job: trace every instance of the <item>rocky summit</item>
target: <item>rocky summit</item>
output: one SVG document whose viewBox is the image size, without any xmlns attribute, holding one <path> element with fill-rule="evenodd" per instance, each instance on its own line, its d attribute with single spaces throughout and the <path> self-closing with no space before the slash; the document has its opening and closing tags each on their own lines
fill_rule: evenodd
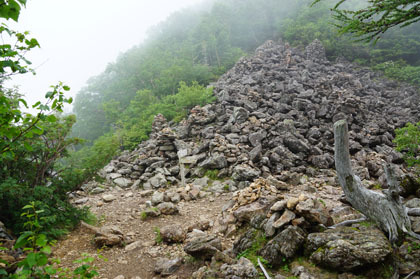
<svg viewBox="0 0 420 279">
<path fill-rule="evenodd" d="M 155 116 L 150 139 L 139 144 L 135 150 L 124 152 L 100 171 L 106 183 L 91 182 L 84 185 L 81 190 L 72 194 L 74 203 L 90 206 L 93 212 L 104 219 L 102 228 L 87 226 L 77 232 L 57 252 L 68 256 L 65 246 L 76 243 L 84 249 L 106 246 L 115 248 L 103 252 L 112 259 L 109 264 L 101 266 L 100 271 L 109 273 L 110 278 L 197 278 L 260 278 L 263 264 L 275 278 L 388 278 L 392 275 L 411 276 L 420 269 L 420 241 L 408 238 L 398 247 L 393 247 L 384 233 L 369 221 L 353 223 L 348 221 L 363 217 L 345 201 L 334 170 L 334 149 L 333 122 L 342 119 L 348 120 L 350 134 L 350 150 L 354 169 L 367 187 L 378 191 L 387 187 L 382 163 L 394 163 L 399 177 L 408 177 L 411 184 L 416 183 L 402 164 L 402 155 L 393 149 L 394 130 L 410 122 L 418 122 L 420 118 L 418 106 L 420 99 L 417 89 L 385 79 L 379 74 L 340 59 L 334 63 L 327 60 L 323 46 L 316 40 L 303 50 L 291 48 L 287 43 L 268 41 L 255 50 L 255 55 L 243 58 L 213 85 L 217 101 L 203 107 L 194 107 L 181 123 L 168 122 L 162 115 Z M 405 186 L 406 207 L 420 208 L 418 187 Z M 420 233 L 420 217 L 411 217 L 413 232 Z M 84 236 L 83 230 L 95 233 L 94 241 Z M 334 226 L 346 220 L 351 226 Z"/>
<path fill-rule="evenodd" d="M 219 177 L 232 177 L 235 187 L 243 188 L 256 178 L 272 176 L 283 181 L 284 171 L 314 175 L 321 169 L 328 169 L 334 167 L 333 148 L 333 123 L 340 119 L 347 119 L 350 131 L 350 151 L 353 156 L 356 170 L 362 179 L 378 179 L 383 183 L 384 177 L 381 162 L 402 163 L 402 155 L 392 149 L 393 131 L 409 122 L 416 122 L 420 120 L 419 106 L 420 96 L 415 88 L 408 86 L 399 86 L 396 82 L 385 79 L 379 74 L 339 59 L 334 63 L 327 60 L 323 46 L 316 40 L 304 50 L 292 48 L 286 43 L 269 41 L 256 49 L 254 56 L 243 58 L 213 85 L 217 101 L 206 106 L 193 108 L 187 118 L 179 124 L 167 123 L 162 115 L 156 116 L 150 139 L 142 143 L 132 152 L 126 152 L 103 169 L 103 176 L 120 187 L 141 186 L 145 189 L 159 189 L 182 180 L 181 176 L 190 177 L 202 177 L 208 170 Z M 187 166 L 181 175 L 180 162 Z"/>
</svg>

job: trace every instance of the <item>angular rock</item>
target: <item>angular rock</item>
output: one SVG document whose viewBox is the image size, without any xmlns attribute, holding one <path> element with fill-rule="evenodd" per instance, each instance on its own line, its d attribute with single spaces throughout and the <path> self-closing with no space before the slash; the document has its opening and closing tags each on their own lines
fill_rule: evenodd
<svg viewBox="0 0 420 279">
<path fill-rule="evenodd" d="M 126 188 L 131 186 L 134 183 L 130 180 L 125 178 L 120 178 L 122 177 L 116 179 L 115 178 L 113 182 L 118 186 L 122 188 Z"/>
<path fill-rule="evenodd" d="M 296 214 L 291 211 L 286 209 L 282 215 L 281 216 L 281 217 L 276 220 L 273 224 L 273 228 L 278 229 L 279 229 L 291 222 L 296 216 Z"/>
<path fill-rule="evenodd" d="M 163 258 L 158 258 L 155 263 L 154 272 L 163 276 L 168 276 L 176 272 L 182 264 L 182 258 L 171 259 Z"/>
<path fill-rule="evenodd" d="M 260 255 L 265 259 L 272 265 L 279 265 L 283 263 L 283 258 L 291 259 L 296 253 L 303 245 L 306 237 L 306 233 L 299 227 L 292 226 L 288 226 L 286 229 L 279 233 L 272 239 L 268 242 L 260 252 Z"/>
<path fill-rule="evenodd" d="M 258 272 L 254 266 L 251 261 L 244 257 L 241 257 L 236 264 L 223 264 L 220 268 L 223 278 L 230 279 L 236 279 L 243 278 L 243 279 L 250 278 L 248 279 L 258 278 L 259 273 Z"/>
<path fill-rule="evenodd" d="M 160 188 L 168 186 L 167 185 L 167 181 L 164 175 L 160 173 L 158 173 L 147 181 L 151 186 L 151 187 L 157 189 L 155 188 Z"/>
<path fill-rule="evenodd" d="M 167 215 L 171 215 L 178 214 L 179 210 L 177 207 L 177 206 L 170 202 L 162 202 L 164 203 L 160 203 L 157 207 L 160 211 L 163 214 Z"/>
<path fill-rule="evenodd" d="M 265 235 L 268 237 L 272 237 L 275 233 L 276 232 L 276 228 L 273 225 L 276 220 L 280 217 L 280 214 L 277 212 L 275 212 L 268 220 L 264 226 Z"/>
<path fill-rule="evenodd" d="M 373 226 L 368 227 L 360 226 L 359 229 L 351 227 L 340 227 L 333 229 L 329 229 L 320 233 L 313 233 L 308 235 L 306 249 L 310 254 L 310 259 L 315 263 L 326 267 L 339 269 L 345 271 L 349 271 L 375 264 L 382 262 L 392 253 L 392 249 L 390 243 L 381 230 Z"/>
<path fill-rule="evenodd" d="M 203 234 L 205 235 L 200 235 L 187 239 L 184 247 L 184 251 L 188 254 L 196 258 L 207 260 L 211 258 L 217 251 L 221 251 L 222 247 L 221 240 L 215 235 L 207 235 Z"/>
<path fill-rule="evenodd" d="M 232 117 L 233 122 L 235 123 L 239 123 L 239 124 L 244 122 L 248 119 L 249 113 L 247 110 L 241 107 L 234 107 Z"/>
<path fill-rule="evenodd" d="M 176 224 L 174 225 L 169 225 L 165 226 L 160 229 L 160 233 L 163 241 L 167 243 L 180 243 L 184 241 L 186 237 L 186 234 L 181 226 Z"/>
<path fill-rule="evenodd" d="M 151 201 L 152 205 L 154 205 L 154 206 L 159 204 L 163 202 L 164 200 L 165 193 L 163 192 L 155 191 L 152 196 Z"/>
<path fill-rule="evenodd" d="M 218 155 L 216 156 L 212 156 L 205 160 L 201 163 L 198 165 L 202 168 L 209 169 L 221 169 L 226 167 L 227 165 L 227 161 L 225 156 L 223 155 Z"/>
<path fill-rule="evenodd" d="M 115 200 L 116 200 L 117 197 L 112 194 L 107 194 L 102 196 L 102 200 L 105 202 L 111 202 Z"/>
<path fill-rule="evenodd" d="M 302 216 L 308 221 L 315 224 L 322 224 L 326 226 L 330 226 L 333 225 L 333 220 L 322 202 L 315 200 L 309 198 L 303 201 L 300 201 L 296 207 L 296 212 L 300 215 Z"/>
<path fill-rule="evenodd" d="M 235 167 L 233 171 L 232 178 L 237 181 L 249 181 L 254 179 L 258 177 L 261 173 L 261 171 L 257 169 L 252 168 L 247 165 L 239 165 Z"/>
<path fill-rule="evenodd" d="M 240 207 L 233 212 L 234 216 L 236 217 L 238 221 L 243 222 L 243 221 L 250 222 L 250 221 L 254 216 L 259 215 L 265 215 L 268 210 L 270 206 L 270 202 L 266 199 L 260 199 L 254 202 Z"/>
</svg>

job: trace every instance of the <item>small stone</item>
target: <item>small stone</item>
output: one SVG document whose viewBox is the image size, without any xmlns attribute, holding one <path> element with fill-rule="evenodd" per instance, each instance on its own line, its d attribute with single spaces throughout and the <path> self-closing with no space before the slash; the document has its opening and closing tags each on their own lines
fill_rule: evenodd
<svg viewBox="0 0 420 279">
<path fill-rule="evenodd" d="M 157 207 L 160 211 L 162 214 L 169 215 L 173 215 L 178 213 L 179 211 L 179 210 L 173 203 L 169 202 L 162 202 L 164 203 L 160 203 Z"/>
<path fill-rule="evenodd" d="M 75 201 L 74 200 L 74 204 L 83 204 L 88 202 L 89 200 L 89 198 L 82 198 L 80 199 L 79 199 Z"/>
<path fill-rule="evenodd" d="M 94 188 L 91 192 L 90 190 L 90 194 L 99 194 L 105 192 L 105 189 L 100 187 L 98 187 Z"/>
<path fill-rule="evenodd" d="M 180 243 L 184 241 L 186 236 L 186 235 L 182 227 L 178 225 L 169 225 L 160 229 L 160 233 L 163 241 L 169 243 Z"/>
<path fill-rule="evenodd" d="M 287 202 L 287 208 L 291 210 L 293 210 L 299 202 L 299 199 L 295 197 L 292 197 L 288 199 Z"/>
<path fill-rule="evenodd" d="M 122 188 L 126 188 L 132 185 L 133 182 L 131 180 L 124 178 L 121 177 L 116 179 L 115 178 L 114 183 L 117 185 Z"/>
<path fill-rule="evenodd" d="M 124 279 L 126 278 L 122 275 L 119 275 L 114 278 L 115 279 Z"/>
<path fill-rule="evenodd" d="M 102 197 L 103 201 L 109 203 L 107 202 L 111 202 L 115 200 L 116 198 L 117 197 L 111 194 L 107 194 L 103 196 Z"/>
<path fill-rule="evenodd" d="M 286 201 L 284 200 L 280 200 L 282 201 L 277 201 L 270 209 L 271 212 L 279 212 L 283 210 L 286 206 Z"/>
<path fill-rule="evenodd" d="M 126 246 L 125 245 L 125 249 L 124 247 L 125 251 L 131 251 L 142 247 L 141 241 L 136 241 Z"/>
<path fill-rule="evenodd" d="M 131 192 L 129 192 L 125 194 L 124 197 L 127 198 L 133 197 L 133 193 Z"/>
<path fill-rule="evenodd" d="M 165 196 L 163 192 L 155 191 L 151 199 L 151 202 L 153 206 L 157 205 L 163 202 L 164 200 L 164 196 Z"/>
<path fill-rule="evenodd" d="M 277 229 L 279 229 L 281 228 L 292 221 L 296 216 L 294 212 L 291 211 L 286 209 L 282 216 L 273 223 L 273 227 Z"/>
</svg>

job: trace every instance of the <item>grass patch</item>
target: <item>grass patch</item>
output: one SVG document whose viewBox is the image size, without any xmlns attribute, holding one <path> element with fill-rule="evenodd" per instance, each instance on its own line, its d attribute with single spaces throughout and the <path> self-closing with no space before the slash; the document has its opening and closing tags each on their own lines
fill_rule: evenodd
<svg viewBox="0 0 420 279">
<path fill-rule="evenodd" d="M 153 229 L 155 233 L 155 242 L 158 244 L 162 243 L 163 241 L 160 230 L 161 229 L 157 227 L 153 227 L 155 228 Z"/>
<path fill-rule="evenodd" d="M 145 221 L 147 218 L 148 217 L 146 212 L 144 211 L 143 210 L 140 214 L 140 219 L 143 221 Z"/>
<path fill-rule="evenodd" d="M 219 176 L 219 170 L 215 169 L 213 170 L 206 170 L 204 174 L 204 176 L 206 176 L 212 180 L 219 180 L 218 174 Z"/>
<path fill-rule="evenodd" d="M 254 240 L 252 246 L 237 255 L 237 259 L 239 259 L 242 257 L 244 257 L 248 259 L 252 262 L 254 266 L 258 266 L 258 258 L 260 259 L 261 263 L 270 268 L 272 267 L 265 259 L 259 256 L 258 255 L 259 250 L 261 250 L 267 242 L 266 236 L 260 231 L 255 231 L 254 236 Z"/>
<path fill-rule="evenodd" d="M 99 222 L 99 220 L 97 216 L 90 211 L 87 211 L 87 214 L 83 217 L 83 221 L 86 223 L 90 225 L 97 225 Z"/>
</svg>

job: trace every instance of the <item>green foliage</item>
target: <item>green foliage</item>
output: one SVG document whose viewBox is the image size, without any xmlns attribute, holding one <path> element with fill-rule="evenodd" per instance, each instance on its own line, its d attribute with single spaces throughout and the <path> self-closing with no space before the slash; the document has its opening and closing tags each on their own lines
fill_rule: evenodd
<svg viewBox="0 0 420 279">
<path fill-rule="evenodd" d="M 58 236 L 66 229 L 75 224 L 86 211 L 74 208 L 68 203 L 66 192 L 72 189 L 71 184 L 65 183 L 56 167 L 57 162 L 68 154 L 68 148 L 81 142 L 76 138 L 69 138 L 68 135 L 75 121 L 75 116 L 59 117 L 65 103 L 71 103 L 73 98 L 66 98 L 64 93 L 71 89 L 61 82 L 51 87 L 50 91 L 45 94 L 45 102 L 40 101 L 31 106 L 37 113 L 31 114 L 23 111 L 28 108 L 27 102 L 17 90 L 8 88 L 5 85 L 10 76 L 34 71 L 29 68 L 30 62 L 25 57 L 28 51 L 40 46 L 36 39 L 28 37 L 28 32 L 21 33 L 10 29 L 3 23 L 0 30 L 3 39 L 0 49 L 0 209 L 2 221 L 16 233 L 22 232 L 26 224 L 21 215 L 23 206 L 33 201 L 40 208 L 42 216 L 38 221 L 48 231 L 47 236 Z M 0 1 L 0 18 L 17 20 L 21 8 L 27 1 L 21 0 Z M 61 187 L 65 184 L 70 187 Z"/>
<path fill-rule="evenodd" d="M 74 278 L 87 279 L 99 275 L 95 269 L 95 268 L 90 265 L 94 259 L 93 257 L 86 257 L 86 255 L 81 259 L 74 263 L 82 264 L 71 273 L 67 270 L 54 268 L 54 266 L 50 264 L 49 256 L 51 255 L 51 247 L 56 242 L 50 241 L 44 231 L 43 225 L 47 217 L 42 217 L 43 210 L 39 208 L 36 202 L 32 202 L 22 208 L 23 212 L 21 216 L 26 219 L 24 226 L 26 229 L 19 237 L 14 245 L 14 249 L 23 249 L 27 257 L 18 263 L 18 270 L 12 274 L 8 274 L 5 269 L 0 269 L 1 278 L 18 279 L 28 279 L 32 278 L 47 279 L 54 277 L 65 279 L 68 278 Z M 52 262 L 58 262 L 60 261 L 54 260 Z"/>
<path fill-rule="evenodd" d="M 396 136 L 393 143 L 396 143 L 396 150 L 404 153 L 404 157 L 406 162 L 409 166 L 420 166 L 420 159 L 419 155 L 420 149 L 420 122 L 415 124 L 407 123 L 405 127 L 395 130 Z"/>
<path fill-rule="evenodd" d="M 176 115 L 173 120 L 178 122 L 187 115 L 187 114 L 193 107 L 198 105 L 203 106 L 214 101 L 216 99 L 213 95 L 213 87 L 206 88 L 198 83 L 196 80 L 192 82 L 191 86 L 187 86 L 186 82 L 180 81 L 179 86 L 178 93 L 174 95 L 170 95 L 166 97 L 164 101 L 167 103 L 173 104 L 175 107 Z"/>
<path fill-rule="evenodd" d="M 118 134 L 107 134 L 97 139 L 92 146 L 85 146 L 77 151 L 73 151 L 69 152 L 69 156 L 60 161 L 57 165 L 57 169 L 60 171 L 62 179 L 61 182 L 61 187 L 68 189 L 74 189 L 81 185 L 93 177 L 93 178 L 100 179 L 96 176 L 98 170 L 105 166 L 111 159 L 120 152 L 121 138 Z"/>
<path fill-rule="evenodd" d="M 161 229 L 157 227 L 153 227 L 155 228 L 153 229 L 155 234 L 155 242 L 158 244 L 162 243 L 163 241 L 160 230 Z"/>
<path fill-rule="evenodd" d="M 407 245 L 407 251 L 410 255 L 413 251 L 417 250 L 420 250 L 420 243 L 415 242 L 411 242 L 411 243 Z"/>
<path fill-rule="evenodd" d="M 157 113 L 162 113 L 168 120 L 180 121 L 192 106 L 209 102 L 210 94 L 195 94 L 197 89 L 202 93 L 204 88 L 231 67 L 240 57 L 253 50 L 268 39 L 283 38 L 295 46 L 305 46 L 315 39 L 320 39 L 326 48 L 327 56 L 331 59 L 343 56 L 350 61 L 356 61 L 370 67 L 389 61 L 406 61 L 407 64 L 394 70 L 383 67 L 387 75 L 418 85 L 418 73 L 417 68 L 420 63 L 420 39 L 419 24 L 413 24 L 401 30 L 389 30 L 375 46 L 370 46 L 354 41 L 347 35 L 338 36 L 337 22 L 331 16 L 337 12 L 329 9 L 338 1 L 324 0 L 311 8 L 312 0 L 242 0 L 214 1 L 208 9 L 185 10 L 174 14 L 150 31 L 149 39 L 141 45 L 134 47 L 119 57 L 115 63 L 110 64 L 102 74 L 89 80 L 87 86 L 78 93 L 74 105 L 74 111 L 79 119 L 73 130 L 73 135 L 87 139 L 91 143 L 100 136 L 109 133 L 120 135 L 122 148 L 133 149 L 140 142 L 147 139 L 150 132 L 153 118 Z M 339 6 L 345 9 L 360 9 L 366 6 L 366 1 L 350 0 Z"/>
<path fill-rule="evenodd" d="M 1 8 L 0 11 L 0 18 L 11 19 L 15 21 L 18 21 L 19 16 L 22 6 L 26 5 L 26 0 L 11 0 L 5 1 L 7 0 L 1 0 L 0 3 Z"/>
<path fill-rule="evenodd" d="M 140 219 L 143 221 L 145 221 L 147 218 L 148 217 L 146 212 L 144 211 L 143 210 L 140 214 Z"/>
<path fill-rule="evenodd" d="M 395 62 L 393 61 L 389 61 L 378 64 L 373 67 L 374 70 L 382 71 L 388 77 L 401 81 L 407 82 L 415 85 L 420 87 L 420 66 L 414 66 L 408 65 L 404 60 L 400 60 Z"/>
<path fill-rule="evenodd" d="M 340 0 L 333 8 L 334 16 L 338 21 L 337 25 L 339 28 L 341 33 L 350 33 L 359 38 L 359 40 L 367 42 L 376 41 L 389 29 L 396 26 L 404 27 L 412 24 L 420 20 L 420 1 L 416 0 L 369 0 L 367 7 L 360 9 L 347 9 L 349 8 L 339 9 L 346 0 Z M 312 3 L 315 4 L 322 0 L 317 0 Z"/>
<path fill-rule="evenodd" d="M 338 37 L 339 30 L 336 26 L 337 20 L 331 17 L 335 13 L 329 9 L 335 1 L 330 0 L 326 0 L 312 7 L 303 5 L 299 12 L 282 21 L 280 25 L 279 31 L 284 39 L 296 46 L 304 47 L 315 39 L 319 39 L 323 44 L 326 50 L 327 57 L 332 60 L 338 57 L 343 57 L 350 61 L 354 61 L 360 64 L 371 67 L 375 70 L 381 70 L 388 77 L 407 82 L 419 86 L 419 82 L 420 44 L 419 22 L 400 30 L 394 29 L 389 29 L 375 45 L 368 45 L 354 40 L 349 34 L 343 33 Z M 350 7 L 354 9 L 362 9 L 367 3 L 357 0 L 350 0 L 343 4 L 343 8 Z"/>
<path fill-rule="evenodd" d="M 252 262 L 254 266 L 258 266 L 258 258 L 259 258 L 262 263 L 269 267 L 271 267 L 265 259 L 259 256 L 258 256 L 258 252 L 262 249 L 267 242 L 267 240 L 264 234 L 260 231 L 255 231 L 254 238 L 253 242 L 251 247 L 238 254 L 237 257 L 239 260 L 242 256 L 248 259 Z"/>
<path fill-rule="evenodd" d="M 155 96 L 151 90 L 144 90 L 138 91 L 136 95 L 122 115 L 120 120 L 117 125 L 121 127 L 122 140 L 124 148 L 133 149 L 142 141 L 147 139 L 151 131 L 151 126 L 155 115 L 162 114 L 169 120 L 179 121 L 186 116 L 187 112 L 193 107 L 197 105 L 204 105 L 215 100 L 212 87 L 206 88 L 193 80 L 189 87 L 185 82 L 180 82 L 176 94 L 167 96 L 161 99 Z M 116 130 L 115 134 L 119 133 Z"/>
<path fill-rule="evenodd" d="M 206 176 L 212 180 L 219 180 L 218 174 L 219 176 L 219 170 L 215 169 L 213 170 L 206 170 L 204 176 Z"/>
</svg>

